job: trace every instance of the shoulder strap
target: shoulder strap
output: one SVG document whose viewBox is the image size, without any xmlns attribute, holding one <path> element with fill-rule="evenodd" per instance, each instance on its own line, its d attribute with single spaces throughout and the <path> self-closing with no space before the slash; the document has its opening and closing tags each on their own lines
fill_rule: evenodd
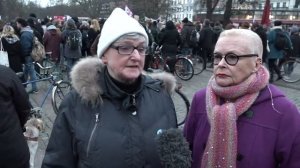
<svg viewBox="0 0 300 168">
<path fill-rule="evenodd" d="M 4 48 L 2 42 L 2 38 L 0 38 L 0 50 L 3 51 L 4 51 Z"/>
</svg>

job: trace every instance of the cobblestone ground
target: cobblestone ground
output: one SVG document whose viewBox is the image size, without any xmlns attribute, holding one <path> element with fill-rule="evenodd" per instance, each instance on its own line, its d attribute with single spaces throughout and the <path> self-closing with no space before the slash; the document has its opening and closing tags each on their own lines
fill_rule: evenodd
<svg viewBox="0 0 300 168">
<path fill-rule="evenodd" d="M 55 119 L 55 115 L 52 108 L 51 103 L 51 94 L 49 94 L 44 105 L 42 109 L 43 115 L 43 119 L 45 123 L 45 130 L 41 134 L 39 142 L 39 146 L 36 157 L 35 162 L 35 168 L 40 168 L 41 164 L 48 141 L 53 123 Z M 206 70 L 199 75 L 195 76 L 189 81 L 183 81 L 178 78 L 178 82 L 182 83 L 182 87 L 181 90 L 186 96 L 191 103 L 193 96 L 196 91 L 202 88 L 205 88 L 209 79 L 212 74 L 211 70 Z M 296 104 L 299 109 L 300 107 L 300 82 L 295 83 L 291 84 L 286 83 L 283 81 L 277 81 L 275 84 Z M 45 95 L 49 85 L 49 83 L 46 82 L 39 84 L 40 92 L 36 94 L 30 96 L 31 100 L 35 106 L 39 106 L 41 103 Z M 186 110 L 185 109 L 184 103 L 177 94 L 173 94 L 173 98 L 176 110 L 178 114 L 178 120 L 182 122 Z"/>
</svg>

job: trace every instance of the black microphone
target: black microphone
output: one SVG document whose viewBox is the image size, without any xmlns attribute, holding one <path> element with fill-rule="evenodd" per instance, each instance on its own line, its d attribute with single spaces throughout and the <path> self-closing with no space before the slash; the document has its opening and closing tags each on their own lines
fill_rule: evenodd
<svg viewBox="0 0 300 168">
<path fill-rule="evenodd" d="M 156 141 L 157 143 L 157 147 L 161 162 L 164 168 L 190 168 L 192 159 L 191 156 L 191 152 L 189 148 L 189 145 L 184 136 L 181 130 L 173 128 L 165 130 L 159 130 L 157 133 Z"/>
</svg>

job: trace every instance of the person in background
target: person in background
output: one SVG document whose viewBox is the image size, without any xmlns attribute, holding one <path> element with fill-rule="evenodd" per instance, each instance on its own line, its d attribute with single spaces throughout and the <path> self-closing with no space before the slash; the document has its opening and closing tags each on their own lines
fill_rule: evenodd
<svg viewBox="0 0 300 168">
<path fill-rule="evenodd" d="M 268 44 L 270 51 L 267 58 L 268 58 L 268 63 L 270 74 L 270 81 L 271 83 L 274 82 L 274 72 L 276 73 L 277 77 L 276 81 L 282 79 L 282 76 L 280 70 L 280 64 L 284 61 L 281 61 L 285 59 L 286 51 L 285 49 L 287 48 L 291 49 L 292 48 L 292 44 L 289 36 L 287 32 L 284 31 L 282 25 L 282 21 L 278 20 L 274 21 L 274 26 L 268 34 L 267 36 Z M 287 43 L 285 43 L 285 45 L 284 49 L 279 49 L 275 47 L 275 44 L 277 36 L 276 34 L 280 31 L 281 31 L 285 34 Z M 277 62 L 279 59 L 279 64 L 277 64 Z"/>
<path fill-rule="evenodd" d="M 60 61 L 60 48 L 61 36 L 61 32 L 53 25 L 51 25 L 47 27 L 47 31 L 45 33 L 43 38 L 43 42 L 45 47 L 45 51 L 50 57 L 50 59 L 56 63 L 59 63 Z"/>
<path fill-rule="evenodd" d="M 101 33 L 102 28 L 104 23 L 105 23 L 106 20 L 105 19 L 101 19 L 99 22 L 100 31 L 96 38 L 95 38 L 91 44 L 90 51 L 91 56 L 97 55 L 97 49 L 98 43 Z"/>
<path fill-rule="evenodd" d="M 263 47 L 263 54 L 262 59 L 263 63 L 266 63 L 267 61 L 267 54 L 268 56 L 267 45 L 268 45 L 267 42 L 267 35 L 266 31 L 263 27 L 262 25 L 257 22 L 256 22 L 252 25 L 251 29 L 253 29 L 251 30 L 258 34 L 262 41 Z"/>
<path fill-rule="evenodd" d="M 23 135 L 24 127 L 30 113 L 31 106 L 29 102 L 29 98 L 21 82 L 15 72 L 9 68 L 4 66 L 0 65 L 0 153 L 1 157 L 0 162 L 0 168 L 29 168 L 29 161 L 30 157 L 29 150 L 27 143 Z"/>
<path fill-rule="evenodd" d="M 205 19 L 203 25 L 203 27 L 200 32 L 199 47 L 200 47 L 202 52 L 201 55 L 203 57 L 204 61 L 204 68 L 205 70 L 208 62 L 213 62 L 212 61 L 212 54 L 214 46 L 213 39 L 214 41 L 214 32 L 212 28 L 210 27 L 210 23 L 209 19 Z M 212 68 L 213 64 L 211 63 L 212 64 L 208 66 L 211 68 Z"/>
<path fill-rule="evenodd" d="M 100 33 L 100 28 L 99 21 L 96 19 L 92 19 L 91 22 L 91 24 L 88 31 L 88 55 L 92 55 L 90 51 L 91 51 L 91 46 L 92 44 Z"/>
<path fill-rule="evenodd" d="M 88 34 L 90 27 L 89 23 L 86 21 L 82 21 L 82 22 L 79 29 L 80 29 L 80 31 L 82 35 L 82 47 L 81 49 L 82 57 L 85 57 L 89 55 L 90 53 L 89 34 Z"/>
<path fill-rule="evenodd" d="M 290 168 L 300 168 L 300 113 L 296 106 L 275 86 L 269 83 L 269 71 L 262 64 L 263 45 L 259 36 L 254 31 L 243 29 L 232 29 L 223 31 L 220 36 L 215 47 L 214 54 L 214 65 L 213 74 L 209 81 L 206 88 L 199 91 L 194 95 L 188 117 L 184 127 L 184 134 L 190 145 L 193 160 L 192 164 L 192 168 L 222 167 L 227 168 L 233 167 L 242 168 L 248 167 L 271 168 L 281 167 Z"/>
<path fill-rule="evenodd" d="M 33 31 L 28 24 L 27 21 L 22 18 L 16 18 L 17 28 L 20 29 L 21 37 L 20 35 L 21 50 L 22 56 L 25 60 L 25 67 L 24 72 L 25 80 L 28 80 L 28 77 L 30 77 L 32 88 L 28 93 L 37 93 L 38 91 L 37 87 L 37 83 L 32 81 L 38 80 L 37 79 L 36 72 L 35 73 L 34 65 L 33 61 L 34 61 L 31 55 L 31 53 L 33 46 L 33 40 L 34 34 L 33 36 Z"/>
<path fill-rule="evenodd" d="M 299 27 L 294 25 L 293 27 L 292 25 L 290 39 L 291 39 L 292 45 L 293 46 L 292 55 L 294 57 L 298 57 L 299 59 L 300 55 L 300 42 Z"/>
<path fill-rule="evenodd" d="M 8 54 L 9 66 L 15 73 L 19 72 L 23 72 L 23 68 L 22 64 L 26 63 L 25 62 L 25 60 L 21 52 L 21 46 L 19 37 L 16 35 L 13 27 L 9 25 L 5 25 L 3 28 L 2 33 L 1 31 L 0 36 L 4 51 L 7 51 Z M 25 78 L 21 81 L 25 82 Z"/>
<path fill-rule="evenodd" d="M 64 58 L 67 64 L 69 71 L 74 65 L 82 56 L 81 50 L 82 46 L 82 35 L 80 31 L 81 30 L 78 30 L 74 20 L 72 19 L 68 19 L 66 23 L 66 26 L 62 33 L 62 38 L 63 50 Z"/>
<path fill-rule="evenodd" d="M 192 53 L 192 49 L 194 45 L 192 41 L 191 40 L 191 36 L 192 32 L 195 28 L 194 24 L 190 21 L 189 22 L 188 18 L 184 18 L 182 21 L 183 25 L 180 35 L 181 35 L 181 50 L 182 54 L 187 55 L 193 54 Z"/>
<path fill-rule="evenodd" d="M 170 73 L 174 74 L 175 71 L 176 55 L 178 51 L 178 49 L 181 44 L 181 39 L 180 35 L 177 30 L 173 22 L 171 21 L 167 21 L 166 23 L 166 27 L 163 29 L 162 30 L 159 35 L 159 46 L 162 46 L 161 50 L 163 58 L 166 59 L 168 59 L 167 63 L 168 63 L 170 69 Z"/>
<path fill-rule="evenodd" d="M 55 121 L 43 161 L 42 168 L 59 167 L 108 167 L 119 168 L 152 167 L 158 168 L 162 167 L 156 146 L 155 139 L 158 130 L 172 128 L 176 127 L 176 115 L 170 92 L 165 89 L 175 87 L 175 78 L 171 75 L 166 73 L 161 77 L 164 79 L 169 79 L 169 84 L 154 79 L 142 74 L 148 42 L 148 37 L 144 29 L 136 20 L 131 17 L 122 9 L 116 8 L 112 13 L 104 24 L 98 45 L 97 57 L 87 57 L 80 60 L 74 67 L 71 72 L 71 76 L 73 88 L 70 93 L 66 96 L 59 108 L 59 112 Z"/>
</svg>

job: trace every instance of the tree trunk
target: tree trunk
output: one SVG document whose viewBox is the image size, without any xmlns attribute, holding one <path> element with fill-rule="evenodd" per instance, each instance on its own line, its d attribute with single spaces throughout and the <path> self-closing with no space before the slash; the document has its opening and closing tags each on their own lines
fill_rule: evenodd
<svg viewBox="0 0 300 168">
<path fill-rule="evenodd" d="M 226 26 L 229 22 L 230 24 L 230 19 L 232 12 L 231 8 L 232 10 L 232 0 L 227 0 L 224 14 L 223 26 Z"/>
<path fill-rule="evenodd" d="M 212 18 L 213 11 L 212 6 L 212 0 L 206 0 L 206 6 L 207 10 L 206 19 L 207 19 L 211 20 Z"/>
</svg>

